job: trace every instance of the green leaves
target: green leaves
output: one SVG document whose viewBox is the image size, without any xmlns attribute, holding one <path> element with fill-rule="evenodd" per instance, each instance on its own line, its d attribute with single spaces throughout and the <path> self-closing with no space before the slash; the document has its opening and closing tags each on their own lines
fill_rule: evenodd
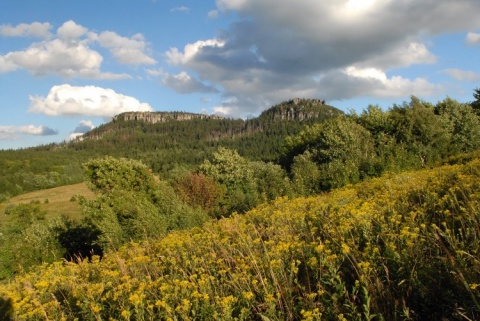
<svg viewBox="0 0 480 321">
<path fill-rule="evenodd" d="M 193 209 L 180 200 L 170 185 L 162 181 L 158 181 L 148 168 L 139 161 L 109 157 L 91 160 L 84 166 L 89 185 L 100 194 L 94 201 L 84 201 L 84 211 L 86 224 L 100 231 L 99 239 L 104 248 L 112 247 L 116 248 L 129 241 L 160 237 L 169 231 L 197 226 L 204 222 L 207 216 L 201 209 Z"/>
</svg>

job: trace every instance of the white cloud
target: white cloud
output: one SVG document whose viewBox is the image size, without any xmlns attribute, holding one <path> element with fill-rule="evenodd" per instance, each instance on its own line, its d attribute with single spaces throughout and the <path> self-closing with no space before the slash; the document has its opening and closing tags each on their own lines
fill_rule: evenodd
<svg viewBox="0 0 480 321">
<path fill-rule="evenodd" d="M 95 127 L 92 121 L 86 120 L 82 120 L 82 122 L 81 120 L 75 129 L 74 129 L 72 133 L 70 133 L 69 140 L 73 140 L 81 137 L 82 135 L 95 128 Z"/>
<path fill-rule="evenodd" d="M 147 45 L 142 34 L 136 34 L 130 38 L 121 36 L 114 32 L 110 31 L 105 31 L 97 35 L 93 36 L 92 39 L 95 39 L 102 46 L 109 49 L 111 53 L 117 60 L 119 62 L 123 64 L 138 65 L 151 65 L 157 62 L 146 53 Z"/>
<path fill-rule="evenodd" d="M 15 70 L 19 67 L 16 64 L 11 61 L 10 61 L 3 56 L 0 56 L 0 74 L 10 72 Z"/>
<path fill-rule="evenodd" d="M 185 6 L 179 6 L 181 7 L 176 7 L 171 9 L 170 12 L 181 12 L 188 13 L 190 10 L 190 8 Z"/>
<path fill-rule="evenodd" d="M 153 111 L 152 107 L 147 103 L 142 103 L 133 97 L 117 93 L 113 90 L 94 86 L 88 86 L 80 87 L 65 84 L 52 87 L 46 97 L 30 96 L 30 112 L 41 113 L 50 116 L 77 116 L 77 115 L 109 118 L 120 113 L 130 111 Z"/>
<path fill-rule="evenodd" d="M 459 69 L 451 68 L 452 69 L 448 69 L 442 70 L 442 72 L 457 80 L 461 81 L 465 81 L 472 82 L 480 80 L 480 76 L 479 74 L 472 71 L 468 71 Z"/>
<path fill-rule="evenodd" d="M 423 96 L 429 96 L 439 91 L 440 88 L 430 83 L 424 78 L 409 79 L 399 76 L 393 76 L 389 78 L 383 71 L 373 68 L 368 68 L 362 69 L 351 66 L 342 71 L 344 75 L 337 75 L 330 78 L 337 80 L 328 86 L 332 92 L 328 95 L 339 97 L 339 99 L 343 99 L 355 97 L 362 97 L 373 96 L 381 98 L 398 98 L 412 95 Z M 325 77 L 318 82 L 320 86 L 328 83 Z M 332 91 L 338 91 L 334 95 Z"/>
<path fill-rule="evenodd" d="M 59 38 L 63 40 L 68 41 L 76 40 L 88 33 L 88 29 L 82 26 L 77 24 L 74 21 L 70 20 L 66 22 L 63 25 L 57 29 L 57 34 Z"/>
<path fill-rule="evenodd" d="M 50 30 L 52 27 L 50 23 L 33 22 L 32 24 L 21 23 L 15 26 L 7 25 L 0 25 L 0 35 L 7 37 L 30 37 L 43 38 L 47 38 L 51 37 Z"/>
<path fill-rule="evenodd" d="M 95 127 L 92 121 L 86 120 L 81 120 L 78 125 L 74 130 L 73 132 L 76 133 L 85 133 L 95 128 Z"/>
<path fill-rule="evenodd" d="M 318 97 L 332 100 L 370 95 L 378 97 L 400 97 L 413 94 L 434 94 L 439 88 L 424 78 L 410 78 L 393 74 L 395 70 L 417 64 L 432 64 L 438 60 L 428 47 L 429 37 L 444 33 L 471 30 L 480 27 L 480 2 L 469 0 L 434 0 L 412 1 L 370 0 L 321 1 L 301 0 L 296 1 L 282 0 L 217 0 L 217 8 L 222 11 L 236 11 L 238 19 L 219 34 L 216 38 L 200 40 L 185 45 L 183 49 L 172 48 L 165 53 L 168 63 L 179 67 L 203 81 L 222 89 L 223 97 L 237 97 L 238 103 L 222 103 L 219 110 L 237 115 L 259 112 L 256 106 L 269 107 L 273 103 L 293 97 Z M 353 73 L 346 70 L 352 66 L 356 68 Z M 345 86 L 339 80 L 345 81 Z"/>
<path fill-rule="evenodd" d="M 16 139 L 18 134 L 29 135 L 40 136 L 44 136 L 57 135 L 58 131 L 45 126 L 23 125 L 25 126 L 0 126 L 0 140 L 12 140 Z"/>
<path fill-rule="evenodd" d="M 3 56 L 0 56 L 0 72 L 8 72 L 20 68 L 26 69 L 33 74 L 39 76 L 50 74 L 57 74 L 66 77 L 75 77 L 105 79 L 120 79 L 131 78 L 126 74 L 105 73 L 100 71 L 103 58 L 99 53 L 91 49 L 83 42 L 68 42 L 58 39 L 32 44 L 30 47 L 23 51 L 10 52 Z"/>
<path fill-rule="evenodd" d="M 99 74 L 99 69 L 103 59 L 101 55 L 97 52 L 92 50 L 82 43 L 69 43 L 56 39 L 51 41 L 46 41 L 34 44 L 24 51 L 20 51 L 7 53 L 4 57 L 5 60 L 17 66 L 28 70 L 35 75 L 44 75 L 52 73 L 59 74 L 63 76 L 70 77 L 80 75 Z"/>
<path fill-rule="evenodd" d="M 480 45 L 480 33 L 470 32 L 467 35 L 466 40 L 467 44 L 472 45 Z"/>
<path fill-rule="evenodd" d="M 217 92 L 217 90 L 211 86 L 207 85 L 196 79 L 192 77 L 185 72 L 180 72 L 179 74 L 173 75 L 168 74 L 164 74 L 163 77 L 162 83 L 168 87 L 172 88 L 174 90 L 179 93 L 183 93 L 202 92 L 204 93 Z"/>
<path fill-rule="evenodd" d="M 224 43 L 218 39 L 210 39 L 208 40 L 200 40 L 192 44 L 187 44 L 184 49 L 184 52 L 182 53 L 176 48 L 172 48 L 166 52 L 167 62 L 173 65 L 179 65 L 186 64 L 192 60 L 199 52 L 205 48 L 216 48 L 223 47 Z"/>
<path fill-rule="evenodd" d="M 104 59 L 100 53 L 92 49 L 92 45 L 98 44 L 103 47 L 107 48 L 119 63 L 132 65 L 155 64 L 155 60 L 147 54 L 147 44 L 142 34 L 137 34 L 129 38 L 121 36 L 111 31 L 105 31 L 99 34 L 91 32 L 86 28 L 70 20 L 62 24 L 57 30 L 57 38 L 34 43 L 24 50 L 9 52 L 0 57 L 0 73 L 10 72 L 19 69 L 24 69 L 35 75 L 40 76 L 51 74 L 55 74 L 65 77 L 75 77 L 97 79 L 126 79 L 132 77 L 125 73 L 118 74 L 110 72 L 101 72 L 101 66 Z M 26 29 L 16 26 L 16 33 L 27 32 L 20 30 Z M 13 33 L 5 29 L 4 32 Z"/>
<path fill-rule="evenodd" d="M 146 69 L 147 74 L 151 76 L 157 77 L 161 77 L 167 74 L 161 68 L 159 69 Z"/>
</svg>

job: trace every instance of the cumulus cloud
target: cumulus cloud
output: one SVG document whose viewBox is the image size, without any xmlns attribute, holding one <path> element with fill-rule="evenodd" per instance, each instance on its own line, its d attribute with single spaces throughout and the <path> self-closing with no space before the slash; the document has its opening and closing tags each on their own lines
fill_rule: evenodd
<svg viewBox="0 0 480 321">
<path fill-rule="evenodd" d="M 239 18 L 215 38 L 199 40 L 188 44 L 183 48 L 172 48 L 165 53 L 168 62 L 223 90 L 224 97 L 236 97 L 237 104 L 227 100 L 218 107 L 218 111 L 242 114 L 258 112 L 254 106 L 264 103 L 265 108 L 280 100 L 295 97 L 319 97 L 333 100 L 371 94 L 380 97 L 398 97 L 407 94 L 434 92 L 439 89 L 424 78 L 411 79 L 390 74 L 397 68 L 408 67 L 415 64 L 436 63 L 436 56 L 429 50 L 428 37 L 447 32 L 456 32 L 480 28 L 480 2 L 469 0 L 427 0 L 423 1 L 349 0 L 332 2 L 303 0 L 294 1 L 282 0 L 217 0 L 219 11 L 236 11 Z M 340 79 L 347 85 L 341 90 L 330 86 L 342 86 Z M 355 90 L 354 83 L 366 91 Z M 371 77 L 373 71 L 376 77 Z"/>
<path fill-rule="evenodd" d="M 100 74 L 100 66 L 103 60 L 102 56 L 97 52 L 92 50 L 82 43 L 68 43 L 58 39 L 34 44 L 23 51 L 10 52 L 3 57 L 5 61 L 17 67 L 28 70 L 35 75 L 58 74 L 67 77 L 79 76 L 88 77 L 94 77 Z"/>
<path fill-rule="evenodd" d="M 68 20 L 70 21 L 65 22 L 62 26 L 57 29 L 57 34 L 60 39 L 69 41 L 74 40 L 76 40 L 88 33 L 88 29 L 80 25 L 76 24 L 73 20 Z"/>
<path fill-rule="evenodd" d="M 82 135 L 95 128 L 94 124 L 90 121 L 86 120 L 81 120 L 77 126 L 70 135 L 70 140 L 73 140 L 78 138 L 82 136 Z"/>
<path fill-rule="evenodd" d="M 117 60 L 119 62 L 123 64 L 138 65 L 151 65 L 157 62 L 146 53 L 147 44 L 144 38 L 141 34 L 137 34 L 129 38 L 121 36 L 111 31 L 105 31 L 97 35 L 93 35 L 92 38 L 99 42 L 100 45 L 109 49 L 111 53 Z"/>
<path fill-rule="evenodd" d="M 480 33 L 470 32 L 467 35 L 466 40 L 467 44 L 472 45 L 480 45 Z"/>
<path fill-rule="evenodd" d="M 0 25 L 0 35 L 6 37 L 26 37 L 45 38 L 49 38 L 51 35 L 50 30 L 52 27 L 50 23 L 33 22 L 32 24 L 21 23 L 15 26 L 7 25 Z"/>
<path fill-rule="evenodd" d="M 399 98 L 412 95 L 421 96 L 428 96 L 433 95 L 441 91 L 443 87 L 429 83 L 426 79 L 422 78 L 409 79 L 399 76 L 388 77 L 383 71 L 373 68 L 369 68 L 363 69 L 351 66 L 343 70 L 333 71 L 325 75 L 318 80 L 317 86 L 323 89 L 327 97 L 335 97 L 339 100 L 360 97 L 374 96 L 380 98 Z"/>
<path fill-rule="evenodd" d="M 45 126 L 23 125 L 25 126 L 0 126 L 0 140 L 12 140 L 16 139 L 18 134 L 28 135 L 43 136 L 57 135 L 58 131 Z"/>
<path fill-rule="evenodd" d="M 9 52 L 0 57 L 0 73 L 10 72 L 19 69 L 24 69 L 37 76 L 55 74 L 65 77 L 76 77 L 96 79 L 107 79 L 111 80 L 132 78 L 127 73 L 102 72 L 101 67 L 104 57 L 91 47 L 96 44 L 108 49 L 119 63 L 132 65 L 155 64 L 155 60 L 148 55 L 146 41 L 140 33 L 129 38 L 121 36 L 111 31 L 104 31 L 99 34 L 90 31 L 85 27 L 70 20 L 61 25 L 56 31 L 56 38 L 34 43 L 24 50 Z"/>
<path fill-rule="evenodd" d="M 41 113 L 50 116 L 92 116 L 108 118 L 120 113 L 130 111 L 153 111 L 152 107 L 147 103 L 142 103 L 133 97 L 117 93 L 113 90 L 94 86 L 87 86 L 81 87 L 64 84 L 51 87 L 47 97 L 35 96 L 30 96 L 30 107 L 29 111 L 35 113 Z"/>
<path fill-rule="evenodd" d="M 442 70 L 442 72 L 457 80 L 461 81 L 465 81 L 472 82 L 480 80 L 480 75 L 472 71 L 468 71 L 464 70 L 451 68 L 452 69 L 448 69 Z"/>
<path fill-rule="evenodd" d="M 207 85 L 196 79 L 192 77 L 185 72 L 181 72 L 175 75 L 165 74 L 164 75 L 162 80 L 163 84 L 179 93 L 186 93 L 199 92 L 208 93 L 219 92 L 211 86 Z"/>
<path fill-rule="evenodd" d="M 95 128 L 95 127 L 92 121 L 85 120 L 81 120 L 78 125 L 74 130 L 73 132 L 76 133 L 85 133 Z"/>
</svg>

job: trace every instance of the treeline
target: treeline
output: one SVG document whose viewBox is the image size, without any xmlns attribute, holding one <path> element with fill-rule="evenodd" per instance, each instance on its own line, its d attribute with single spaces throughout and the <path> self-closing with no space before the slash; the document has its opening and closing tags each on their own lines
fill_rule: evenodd
<svg viewBox="0 0 480 321">
<path fill-rule="evenodd" d="M 445 99 L 434 105 L 412 97 L 410 102 L 406 102 L 401 105 L 395 105 L 385 112 L 376 106 L 370 106 L 360 114 L 353 114 L 328 120 L 322 123 L 307 127 L 298 135 L 287 138 L 280 161 L 282 165 L 290 174 L 292 181 L 300 195 L 310 195 L 360 181 L 370 177 L 377 177 L 384 173 L 431 166 L 452 155 L 477 150 L 480 146 L 480 126 L 479 109 L 474 109 L 475 103 L 469 104 L 460 103 L 450 98 Z"/>
<path fill-rule="evenodd" d="M 81 168 L 81 164 L 87 160 L 90 156 L 83 153 L 73 153 L 63 150 L 55 150 L 53 144 L 52 146 L 17 150 L 4 150 L 0 151 L 0 202 L 6 201 L 11 197 L 33 191 L 76 183 L 80 182 L 84 179 Z"/>
</svg>

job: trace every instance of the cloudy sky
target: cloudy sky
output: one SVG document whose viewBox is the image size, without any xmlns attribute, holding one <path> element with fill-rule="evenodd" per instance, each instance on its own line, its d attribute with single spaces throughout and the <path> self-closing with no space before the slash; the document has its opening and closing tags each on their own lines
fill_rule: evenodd
<svg viewBox="0 0 480 321">
<path fill-rule="evenodd" d="M 412 94 L 433 103 L 448 96 L 463 102 L 473 101 L 473 90 L 480 86 L 480 0 L 470 0 L 180 0 L 0 0 L 0 149 L 19 148 L 67 140 L 107 121 L 116 114 L 126 111 L 184 111 L 246 118 L 257 115 L 266 108 L 287 99 L 298 97 L 323 99 L 345 111 L 365 109 L 369 104 L 377 104 L 384 108 L 406 101 Z"/>
</svg>

